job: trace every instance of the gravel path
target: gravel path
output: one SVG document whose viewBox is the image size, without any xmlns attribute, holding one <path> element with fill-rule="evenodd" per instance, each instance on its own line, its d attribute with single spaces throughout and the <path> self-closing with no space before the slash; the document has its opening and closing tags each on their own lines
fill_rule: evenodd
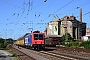
<svg viewBox="0 0 90 60">
<path fill-rule="evenodd" d="M 0 60 L 13 60 L 13 56 L 12 58 L 13 55 L 8 52 L 4 50 L 0 50 Z"/>
</svg>

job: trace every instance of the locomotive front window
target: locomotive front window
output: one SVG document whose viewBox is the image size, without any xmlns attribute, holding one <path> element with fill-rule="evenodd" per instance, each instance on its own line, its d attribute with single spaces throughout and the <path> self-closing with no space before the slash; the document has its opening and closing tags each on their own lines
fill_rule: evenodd
<svg viewBox="0 0 90 60">
<path fill-rule="evenodd" d="M 43 40 L 43 34 L 34 34 L 34 40 Z"/>
<path fill-rule="evenodd" d="M 41 34 L 39 34 L 39 40 L 43 40 L 43 35 Z"/>
<path fill-rule="evenodd" d="M 34 34 L 34 40 L 38 40 L 38 34 Z"/>
</svg>

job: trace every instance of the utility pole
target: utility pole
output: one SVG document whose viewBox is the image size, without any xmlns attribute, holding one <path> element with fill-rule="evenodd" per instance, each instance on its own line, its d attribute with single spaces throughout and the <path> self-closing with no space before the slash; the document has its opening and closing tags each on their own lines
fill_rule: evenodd
<svg viewBox="0 0 90 60">
<path fill-rule="evenodd" d="M 82 8 L 80 8 L 80 22 L 82 22 Z"/>
<path fill-rule="evenodd" d="M 67 23 L 67 18 L 63 19 L 66 21 L 65 25 L 66 23 L 66 28 L 65 26 L 66 30 L 66 39 L 65 44 L 67 44 L 68 38 L 67 32 L 68 33 L 67 27 L 68 27 Z"/>
<path fill-rule="evenodd" d="M 68 38 L 67 31 L 68 33 L 67 29 L 68 25 L 67 27 L 67 18 L 66 20 L 66 43 L 67 45 Z"/>
<path fill-rule="evenodd" d="M 6 31 L 7 33 L 7 28 L 5 31 L 5 44 L 6 42 L 6 37 L 7 39 L 6 35 L 7 37 Z"/>
</svg>

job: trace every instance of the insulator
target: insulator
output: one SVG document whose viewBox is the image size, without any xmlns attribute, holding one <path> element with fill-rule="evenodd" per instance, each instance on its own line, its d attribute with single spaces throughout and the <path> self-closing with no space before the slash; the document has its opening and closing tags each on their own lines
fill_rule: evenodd
<svg viewBox="0 0 90 60">
<path fill-rule="evenodd" d="M 15 15 L 15 14 L 16 13 L 12 14 Z"/>
<path fill-rule="evenodd" d="M 44 0 L 45 3 L 47 0 Z"/>
<path fill-rule="evenodd" d="M 50 16 L 51 15 L 47 16 L 50 17 Z"/>
<path fill-rule="evenodd" d="M 18 15 L 19 17 L 19 14 Z"/>
<path fill-rule="evenodd" d="M 39 15 L 38 18 L 40 15 L 39 13 Z"/>
<path fill-rule="evenodd" d="M 36 18 L 36 13 L 35 16 Z"/>
</svg>

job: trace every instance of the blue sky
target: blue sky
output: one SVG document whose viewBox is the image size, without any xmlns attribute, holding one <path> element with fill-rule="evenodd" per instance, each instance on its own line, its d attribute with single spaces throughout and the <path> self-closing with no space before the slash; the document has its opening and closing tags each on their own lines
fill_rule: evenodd
<svg viewBox="0 0 90 60">
<path fill-rule="evenodd" d="M 90 5 L 90 0 L 47 0 L 45 3 L 44 0 L 1 0 L 0 3 L 0 28 L 1 26 L 0 31 L 0 37 L 5 38 L 11 38 L 16 39 L 25 34 L 25 33 L 29 33 L 32 29 L 30 28 L 33 28 L 33 32 L 35 30 L 41 30 L 39 31 L 43 32 L 47 26 L 47 23 L 51 21 L 56 17 L 56 18 L 60 17 L 58 18 L 62 18 L 67 15 L 69 16 L 74 15 L 76 18 L 77 19 L 79 20 L 80 16 L 79 18 L 80 13 L 78 12 L 80 12 L 80 8 L 82 8 L 83 16 L 83 22 L 86 22 L 87 23 L 87 27 L 90 27 L 90 7 L 89 9 Z M 79 8 L 77 10 L 77 7 L 81 7 Z"/>
</svg>

